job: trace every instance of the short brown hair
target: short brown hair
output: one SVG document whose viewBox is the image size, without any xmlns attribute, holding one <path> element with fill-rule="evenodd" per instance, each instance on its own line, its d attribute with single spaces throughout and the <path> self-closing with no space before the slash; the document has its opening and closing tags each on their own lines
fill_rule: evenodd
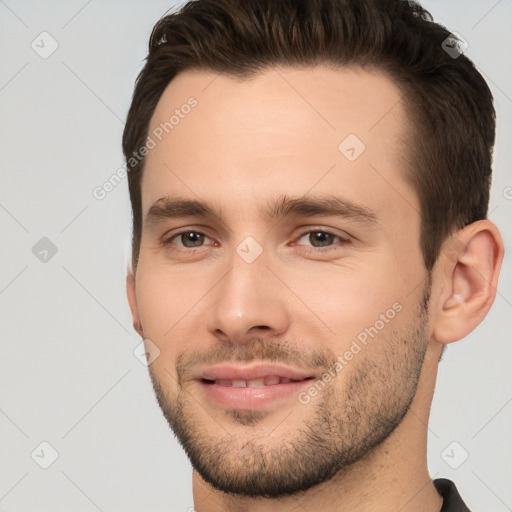
<svg viewBox="0 0 512 512">
<path fill-rule="evenodd" d="M 177 74 L 187 69 L 202 69 L 247 79 L 266 69 L 280 65 L 301 67 L 323 64 L 338 66 L 359 66 L 385 72 L 400 89 L 413 127 L 409 159 L 412 169 L 406 176 L 418 195 L 421 208 L 421 247 L 426 268 L 430 271 L 435 264 L 443 243 L 452 232 L 487 216 L 491 178 L 492 150 L 495 138 L 495 114 L 492 95 L 484 79 L 464 54 L 445 51 L 447 39 L 453 48 L 456 41 L 446 28 L 433 22 L 431 15 L 415 2 L 402 0 L 196 0 L 187 2 L 178 12 L 167 15 L 158 21 L 152 31 L 146 64 L 138 76 L 123 135 L 123 151 L 126 159 L 133 216 L 132 267 L 136 270 L 140 248 L 142 225 L 141 196 L 141 179 L 145 160 L 131 158 L 146 143 L 150 121 L 163 91 Z"/>
</svg>

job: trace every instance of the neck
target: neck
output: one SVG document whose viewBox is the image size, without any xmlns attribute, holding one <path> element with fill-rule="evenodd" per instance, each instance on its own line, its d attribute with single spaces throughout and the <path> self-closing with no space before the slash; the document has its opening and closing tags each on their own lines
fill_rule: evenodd
<svg viewBox="0 0 512 512">
<path fill-rule="evenodd" d="M 388 438 L 365 457 L 337 474 L 330 480 L 302 493 L 277 499 L 261 498 L 251 498 L 226 494 L 213 488 L 194 470 L 193 475 L 193 487 L 194 507 L 197 512 L 260 512 L 277 509 L 281 512 L 289 512 L 303 509 L 313 512 L 382 512 L 392 510 L 403 512 L 440 512 L 442 505 L 442 498 L 435 489 L 427 467 L 427 429 L 429 414 L 437 373 L 437 367 L 442 347 L 438 342 L 432 342 L 427 350 L 417 391 L 410 408 L 401 423 Z"/>
</svg>

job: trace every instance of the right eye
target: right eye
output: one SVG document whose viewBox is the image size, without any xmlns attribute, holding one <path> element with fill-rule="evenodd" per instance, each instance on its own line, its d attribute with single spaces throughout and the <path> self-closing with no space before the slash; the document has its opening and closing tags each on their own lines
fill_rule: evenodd
<svg viewBox="0 0 512 512">
<path fill-rule="evenodd" d="M 168 246 L 175 245 L 181 248 L 188 249 L 192 249 L 197 248 L 202 246 L 205 238 L 209 238 L 204 234 L 196 231 L 190 230 L 185 230 L 178 233 L 173 234 L 172 236 L 166 239 L 162 242 L 164 246 Z"/>
</svg>

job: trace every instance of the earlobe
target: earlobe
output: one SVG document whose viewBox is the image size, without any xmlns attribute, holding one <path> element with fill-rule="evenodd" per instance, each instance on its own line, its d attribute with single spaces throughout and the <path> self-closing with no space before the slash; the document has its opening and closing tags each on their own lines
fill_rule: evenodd
<svg viewBox="0 0 512 512">
<path fill-rule="evenodd" d="M 133 326 L 136 332 L 144 339 L 143 329 L 141 324 L 140 319 L 137 302 L 136 293 L 136 289 L 135 276 L 132 271 L 129 270 L 127 273 L 126 282 L 126 287 L 127 297 L 129 304 L 132 316 Z"/>
<path fill-rule="evenodd" d="M 445 344 L 453 342 L 465 337 L 477 327 L 486 316 L 495 298 L 498 279 L 504 252 L 503 242 L 496 226 L 490 220 L 482 220 L 467 226 L 456 234 L 458 249 L 439 256 L 445 259 L 440 267 L 442 271 L 438 278 L 444 280 L 444 295 L 440 296 L 438 301 L 439 307 L 435 315 L 435 321 L 433 334 L 435 339 L 441 343 Z"/>
</svg>

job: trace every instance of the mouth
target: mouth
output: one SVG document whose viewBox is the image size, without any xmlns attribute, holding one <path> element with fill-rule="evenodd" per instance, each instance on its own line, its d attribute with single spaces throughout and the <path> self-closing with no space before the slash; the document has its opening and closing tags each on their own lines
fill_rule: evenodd
<svg viewBox="0 0 512 512">
<path fill-rule="evenodd" d="M 301 382 L 314 379 L 314 377 L 307 377 L 303 379 L 292 379 L 278 376 L 277 374 L 258 379 L 246 380 L 217 379 L 213 380 L 203 378 L 201 379 L 204 384 L 212 384 L 229 387 L 255 387 L 253 388 L 271 386 L 292 383 Z"/>
<path fill-rule="evenodd" d="M 199 384 L 210 405 L 227 409 L 252 410 L 265 408 L 275 402 L 283 403 L 283 401 L 293 399 L 306 386 L 311 385 L 311 381 L 315 379 L 315 375 L 311 372 L 296 369 L 285 366 L 273 364 L 262 364 L 241 366 L 224 364 L 215 366 L 205 369 L 196 376 L 196 380 Z"/>
</svg>

